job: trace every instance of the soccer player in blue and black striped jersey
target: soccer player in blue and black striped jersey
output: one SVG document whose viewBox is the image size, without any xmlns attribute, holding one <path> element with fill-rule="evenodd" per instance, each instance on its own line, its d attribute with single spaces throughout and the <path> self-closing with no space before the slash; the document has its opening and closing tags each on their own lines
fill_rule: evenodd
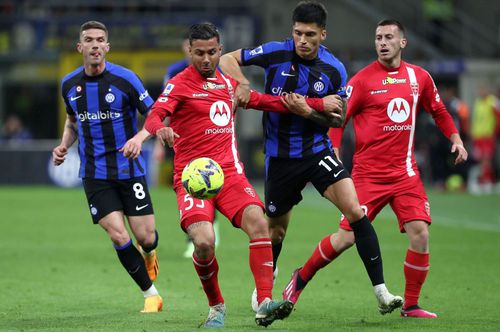
<svg viewBox="0 0 500 332">
<path fill-rule="evenodd" d="M 146 116 L 154 102 L 136 74 L 125 68 L 106 61 L 105 57 L 110 48 L 107 28 L 102 22 L 90 21 L 81 25 L 77 51 L 83 55 L 83 65 L 64 77 L 62 84 L 62 96 L 66 105 L 67 117 L 61 142 L 53 151 L 53 161 L 56 166 L 63 163 L 69 148 L 78 138 L 79 144 L 78 150 L 81 162 L 79 174 L 82 179 L 94 225 L 98 224 L 106 231 L 114 245 L 120 262 L 143 292 L 145 300 L 143 312 L 156 312 L 161 310 L 163 301 L 153 283 L 158 273 L 158 263 L 155 249 L 158 243 L 158 234 L 155 229 L 154 213 L 145 177 L 145 161 L 140 154 L 140 146 L 135 145 L 132 139 L 137 132 L 137 111 Z M 133 244 L 124 222 L 126 215 L 131 230 L 138 243 L 137 249 Z M 129 153 L 121 153 L 125 149 L 137 154 L 138 158 L 128 161 Z"/>
<path fill-rule="evenodd" d="M 327 134 L 328 127 L 338 126 L 338 123 L 314 111 L 307 119 L 295 115 L 268 113 L 263 115 L 266 163 L 265 201 L 272 242 L 275 273 L 277 273 L 276 264 L 291 216 L 292 207 L 302 200 L 301 192 L 308 182 L 312 183 L 318 192 L 333 203 L 346 217 L 354 232 L 357 249 L 373 285 L 380 307 L 389 307 L 390 311 L 402 305 L 402 298 L 389 293 L 384 282 L 381 254 L 376 233 L 358 201 L 352 179 L 335 154 Z M 284 96 L 287 105 L 292 107 L 304 97 L 321 97 L 334 94 L 340 99 L 346 97 L 345 87 L 347 76 L 344 66 L 328 49 L 321 44 L 326 38 L 326 26 L 327 12 L 323 4 L 313 1 L 300 1 L 293 12 L 292 19 L 293 23 L 292 32 L 293 38 L 280 42 L 269 42 L 252 49 L 240 49 L 224 55 L 220 62 L 222 69 L 241 83 L 236 93 L 240 103 L 245 104 L 249 96 L 248 81 L 241 71 L 240 66 L 255 65 L 265 69 L 265 93 Z M 296 302 L 308 279 L 301 277 L 301 273 L 308 272 L 302 269 L 294 272 L 290 283 L 282 294 L 285 299 Z M 321 242 L 320 252 L 335 253 L 329 237 Z M 319 255 L 318 264 L 324 267 L 328 262 Z M 345 115 L 345 101 L 340 111 Z M 255 302 L 252 297 L 252 306 L 255 311 Z"/>
</svg>

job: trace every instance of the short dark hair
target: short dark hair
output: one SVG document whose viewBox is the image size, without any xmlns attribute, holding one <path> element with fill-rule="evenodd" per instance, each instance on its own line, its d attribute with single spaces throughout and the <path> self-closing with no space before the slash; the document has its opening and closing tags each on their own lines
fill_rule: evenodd
<svg viewBox="0 0 500 332">
<path fill-rule="evenodd" d="M 208 40 L 215 37 L 216 38 L 218 43 L 220 43 L 220 36 L 216 26 L 214 24 L 210 23 L 201 23 L 197 24 L 193 24 L 189 29 L 189 41 L 192 45 L 192 41 L 198 39 L 204 40 Z"/>
<path fill-rule="evenodd" d="M 302 1 L 298 3 L 293 12 L 292 19 L 293 23 L 299 22 L 306 23 L 316 23 L 319 27 L 323 29 L 326 27 L 327 11 L 323 4 L 315 1 Z"/>
<path fill-rule="evenodd" d="M 104 31 L 106 35 L 107 38 L 108 34 L 108 31 L 106 26 L 102 22 L 96 21 L 88 21 L 84 23 L 83 23 L 80 28 L 80 35 L 84 30 L 93 29 L 99 29 Z"/>
<path fill-rule="evenodd" d="M 384 26 L 393 25 L 397 26 L 402 36 L 405 36 L 405 29 L 403 25 L 398 21 L 394 19 L 384 19 L 380 21 L 379 21 L 377 25 L 377 27 L 380 26 Z"/>
</svg>

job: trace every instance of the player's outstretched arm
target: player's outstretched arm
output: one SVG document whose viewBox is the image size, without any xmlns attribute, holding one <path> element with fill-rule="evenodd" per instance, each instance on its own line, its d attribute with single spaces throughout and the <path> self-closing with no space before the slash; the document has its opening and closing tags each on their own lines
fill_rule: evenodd
<svg viewBox="0 0 500 332">
<path fill-rule="evenodd" d="M 266 111 L 282 113 L 291 113 L 291 111 L 286 107 L 284 102 L 283 97 L 270 95 L 251 90 L 250 101 L 244 108 L 251 108 L 259 110 Z M 304 102 L 297 106 L 297 108 L 294 113 L 305 117 L 309 116 L 312 111 L 323 112 L 324 110 L 324 103 L 323 99 L 319 98 L 304 98 Z"/>
<path fill-rule="evenodd" d="M 65 124 L 62 137 L 61 142 L 58 146 L 54 148 L 52 153 L 53 161 L 54 165 L 59 166 L 65 161 L 65 157 L 68 152 L 68 150 L 76 140 L 78 135 L 76 120 L 76 117 L 68 114 Z"/>
<path fill-rule="evenodd" d="M 288 109 L 293 113 L 304 117 L 326 127 L 338 127 L 342 126 L 345 112 L 342 98 L 336 95 L 327 96 L 323 98 L 323 110 L 320 114 L 316 108 L 309 107 L 308 103 L 309 99 L 295 93 L 287 94 L 283 99 L 283 102 Z"/>
<path fill-rule="evenodd" d="M 231 76 L 234 79 L 239 83 L 236 89 L 236 104 L 245 107 L 250 100 L 250 83 L 243 73 L 240 67 L 242 63 L 241 58 L 241 49 L 228 53 L 224 54 L 220 59 L 219 66 L 225 75 Z"/>
</svg>

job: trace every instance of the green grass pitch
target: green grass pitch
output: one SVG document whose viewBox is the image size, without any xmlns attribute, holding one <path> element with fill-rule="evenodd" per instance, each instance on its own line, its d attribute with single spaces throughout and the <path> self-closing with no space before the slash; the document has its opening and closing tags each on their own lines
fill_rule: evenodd
<svg viewBox="0 0 500 332">
<path fill-rule="evenodd" d="M 168 188 L 152 190 L 160 239 L 159 251 L 160 275 L 156 285 L 164 299 L 164 311 L 157 314 L 139 314 L 143 304 L 142 294 L 121 267 L 111 244 L 100 227 L 92 225 L 82 189 L 61 189 L 46 187 L 0 187 L 1 222 L 0 235 L 0 331 L 195 331 L 207 315 L 207 303 L 191 261 L 182 257 L 186 239 L 178 224 L 178 213 L 173 192 Z M 384 316 L 378 314 L 372 288 L 355 249 L 351 249 L 332 264 L 319 272 L 303 293 L 291 316 L 270 326 L 267 330 L 327 331 L 500 331 L 500 195 L 475 197 L 465 194 L 429 193 L 434 222 L 431 228 L 431 269 L 422 292 L 421 305 L 439 314 L 437 320 L 402 319 L 397 312 Z M 227 304 L 226 331 L 263 330 L 256 326 L 250 304 L 253 281 L 248 265 L 248 240 L 244 233 L 231 227 L 227 220 L 221 220 L 221 244 L 217 251 L 220 267 L 219 280 Z M 280 271 L 273 295 L 279 297 L 293 270 L 307 259 L 320 239 L 338 227 L 339 212 L 309 188 L 304 192 L 304 201 L 295 209 L 278 266 Z M 407 236 L 399 234 L 393 212 L 385 209 L 374 222 L 382 249 L 386 282 L 391 291 L 402 295 L 404 284 L 402 266 L 407 246 Z"/>
</svg>

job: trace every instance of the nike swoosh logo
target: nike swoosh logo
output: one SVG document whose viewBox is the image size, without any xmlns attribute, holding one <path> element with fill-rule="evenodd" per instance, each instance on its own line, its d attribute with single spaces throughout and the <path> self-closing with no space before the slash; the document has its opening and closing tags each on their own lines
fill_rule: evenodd
<svg viewBox="0 0 500 332">
<path fill-rule="evenodd" d="M 342 172 L 344 171 L 342 170 L 338 171 L 338 172 L 333 174 L 335 178 Z"/>
<path fill-rule="evenodd" d="M 147 207 L 149 204 L 145 204 L 147 205 L 140 206 L 136 206 L 136 211 L 139 211 Z"/>
<path fill-rule="evenodd" d="M 75 97 L 70 97 L 70 101 L 74 101 L 80 98 L 81 97 L 83 96 L 80 95 Z"/>
<path fill-rule="evenodd" d="M 377 256 L 369 259 L 372 261 L 376 260 L 376 259 L 380 256 Z"/>
<path fill-rule="evenodd" d="M 269 262 L 265 262 L 261 265 L 272 267 L 273 267 L 273 262 L 271 261 Z"/>
<path fill-rule="evenodd" d="M 285 73 L 283 70 L 281 73 L 282 76 L 294 77 L 296 75 L 293 74 Z"/>
</svg>

